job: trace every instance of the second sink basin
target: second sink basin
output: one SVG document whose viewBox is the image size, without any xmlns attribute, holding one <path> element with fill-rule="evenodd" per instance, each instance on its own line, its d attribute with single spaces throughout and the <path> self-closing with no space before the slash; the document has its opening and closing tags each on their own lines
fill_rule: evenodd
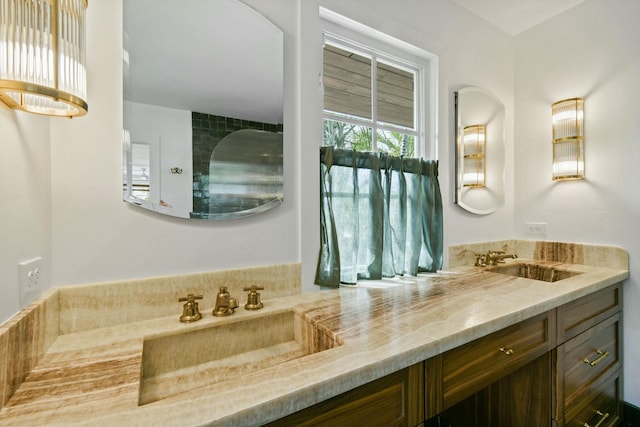
<svg viewBox="0 0 640 427">
<path fill-rule="evenodd" d="M 502 274 L 548 282 L 553 282 L 571 277 L 582 273 L 572 271 L 557 269 L 553 267 L 545 266 L 536 264 L 520 263 L 515 263 L 502 266 L 493 267 L 489 271 Z"/>
<path fill-rule="evenodd" d="M 190 392 L 195 389 L 233 378 L 308 355 L 332 348 L 340 344 L 335 339 L 320 331 L 292 310 L 247 319 L 216 325 L 201 329 L 147 339 L 143 342 L 142 367 L 139 400 L 139 406 L 172 396 Z"/>
</svg>

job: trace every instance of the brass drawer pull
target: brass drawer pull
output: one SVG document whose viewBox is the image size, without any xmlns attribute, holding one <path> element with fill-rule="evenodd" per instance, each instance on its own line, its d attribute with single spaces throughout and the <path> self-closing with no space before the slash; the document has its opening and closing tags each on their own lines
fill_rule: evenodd
<svg viewBox="0 0 640 427">
<path fill-rule="evenodd" d="M 600 410 L 596 411 L 596 414 L 600 416 L 601 418 L 594 427 L 600 427 L 604 421 L 608 418 L 610 414 L 608 412 L 603 414 Z M 583 426 L 586 427 L 592 427 L 586 421 Z"/>
<path fill-rule="evenodd" d="M 512 349 L 511 349 L 500 348 L 499 350 L 505 354 L 505 355 L 509 356 L 515 353 L 514 352 Z"/>
<path fill-rule="evenodd" d="M 589 366 L 595 366 L 599 363 L 605 358 L 609 356 L 609 352 L 608 351 L 603 353 L 600 349 L 595 352 L 599 355 L 595 360 L 591 361 L 587 358 L 585 357 L 583 360 L 584 363 L 587 363 L 591 365 Z"/>
</svg>

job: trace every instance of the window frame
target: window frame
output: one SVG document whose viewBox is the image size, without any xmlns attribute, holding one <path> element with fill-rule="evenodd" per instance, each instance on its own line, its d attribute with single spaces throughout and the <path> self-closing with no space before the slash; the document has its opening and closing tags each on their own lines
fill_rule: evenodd
<svg viewBox="0 0 640 427">
<path fill-rule="evenodd" d="M 322 119 L 338 121 L 372 128 L 372 149 L 377 152 L 377 130 L 391 131 L 414 136 L 415 140 L 413 157 L 419 157 L 433 160 L 437 159 L 437 56 L 424 50 L 324 8 L 320 7 L 322 39 L 322 50 L 326 43 L 372 59 L 372 116 L 371 120 L 347 116 L 326 111 L 322 102 Z M 414 130 L 403 126 L 378 122 L 376 109 L 377 97 L 376 79 L 377 61 L 397 68 L 414 73 Z M 321 88 L 323 83 L 323 74 L 320 78 Z"/>
</svg>

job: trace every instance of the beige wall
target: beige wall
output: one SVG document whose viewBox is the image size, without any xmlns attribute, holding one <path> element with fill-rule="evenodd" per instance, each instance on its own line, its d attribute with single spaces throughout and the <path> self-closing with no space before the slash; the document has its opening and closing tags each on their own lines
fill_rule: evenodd
<svg viewBox="0 0 640 427">
<path fill-rule="evenodd" d="M 295 262 L 299 261 L 299 176 L 295 133 L 288 131 L 298 128 L 297 112 L 295 108 L 297 69 L 295 65 L 297 19 L 295 2 L 280 0 L 269 1 L 264 13 L 285 31 L 285 49 L 287 53 L 285 97 L 285 187 L 283 204 L 267 213 L 249 218 L 219 222 L 190 220 L 166 217 L 122 202 L 122 147 L 121 143 L 122 125 L 122 1 L 98 0 L 89 3 L 87 31 L 89 88 L 89 115 L 77 120 L 52 120 L 53 250 L 53 284 L 58 285 L 153 276 Z"/>
<path fill-rule="evenodd" d="M 43 257 L 41 280 L 45 289 L 50 282 L 51 260 L 51 180 L 49 128 L 49 118 L 17 112 L 0 103 L 0 301 L 0 322 L 19 311 L 18 263 L 39 256 Z"/>
<path fill-rule="evenodd" d="M 445 207 L 445 244 L 510 237 L 513 217 L 512 168 L 507 167 L 507 203 L 493 215 L 476 218 L 453 205 L 451 159 L 453 152 L 451 124 L 453 115 L 452 92 L 465 85 L 482 86 L 502 99 L 507 108 L 507 159 L 512 155 L 513 131 L 511 127 L 513 111 L 513 39 L 448 0 L 386 2 L 382 0 L 322 1 L 298 0 L 246 1 L 283 29 L 285 49 L 285 169 L 285 200 L 282 206 L 256 217 L 221 222 L 191 221 L 166 217 L 125 204 L 121 199 L 121 149 L 122 107 L 121 92 L 122 0 L 97 0 L 88 5 L 88 116 L 71 120 L 35 117 L 0 108 L 0 126 L 8 155 L 2 155 L 2 196 L 12 202 L 0 212 L 3 234 L 0 250 L 4 253 L 0 270 L 4 297 L 0 306 L 0 318 L 6 319 L 18 310 L 17 262 L 36 256 L 44 256 L 44 287 L 285 263 L 302 262 L 303 290 L 314 290 L 313 279 L 319 245 L 317 149 L 321 143 L 321 99 L 318 87 L 321 58 L 318 6 L 324 6 L 438 55 L 439 59 L 438 108 L 440 176 Z"/>
<path fill-rule="evenodd" d="M 637 175 L 640 156 L 640 107 L 637 102 L 640 95 L 640 51 L 638 45 L 640 34 L 637 19 L 640 15 L 640 3 L 636 0 L 590 0 L 516 37 L 515 75 L 516 113 L 516 186 L 515 237 L 530 237 L 524 231 L 524 221 L 548 222 L 548 240 L 617 245 L 626 249 L 630 255 L 630 277 L 625 286 L 624 326 L 625 330 L 625 400 L 636 405 L 640 404 L 640 369 L 634 361 L 640 360 L 640 313 L 636 308 L 640 302 L 640 189 Z M 554 183 L 551 179 L 551 103 L 570 97 L 585 97 L 585 161 L 586 179 L 582 181 Z"/>
</svg>

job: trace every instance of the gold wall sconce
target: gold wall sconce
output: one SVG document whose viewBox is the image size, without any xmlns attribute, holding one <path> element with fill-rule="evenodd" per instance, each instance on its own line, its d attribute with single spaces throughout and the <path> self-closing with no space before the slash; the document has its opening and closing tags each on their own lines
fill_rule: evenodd
<svg viewBox="0 0 640 427">
<path fill-rule="evenodd" d="M 0 99 L 11 108 L 38 114 L 63 117 L 76 117 L 86 115 L 88 108 L 86 100 L 86 66 L 85 13 L 89 0 L 2 0 L 0 4 L 0 82 Z"/>
<path fill-rule="evenodd" d="M 572 98 L 559 101 L 552 104 L 552 113 L 553 177 L 553 181 L 570 180 L 577 180 L 584 179 L 585 175 L 584 154 L 584 99 L 580 98 Z"/>
<path fill-rule="evenodd" d="M 480 124 L 467 126 L 463 128 L 461 143 L 463 156 L 462 161 L 462 181 L 464 187 L 477 188 L 485 187 L 485 166 L 486 130 L 485 125 Z"/>
</svg>

